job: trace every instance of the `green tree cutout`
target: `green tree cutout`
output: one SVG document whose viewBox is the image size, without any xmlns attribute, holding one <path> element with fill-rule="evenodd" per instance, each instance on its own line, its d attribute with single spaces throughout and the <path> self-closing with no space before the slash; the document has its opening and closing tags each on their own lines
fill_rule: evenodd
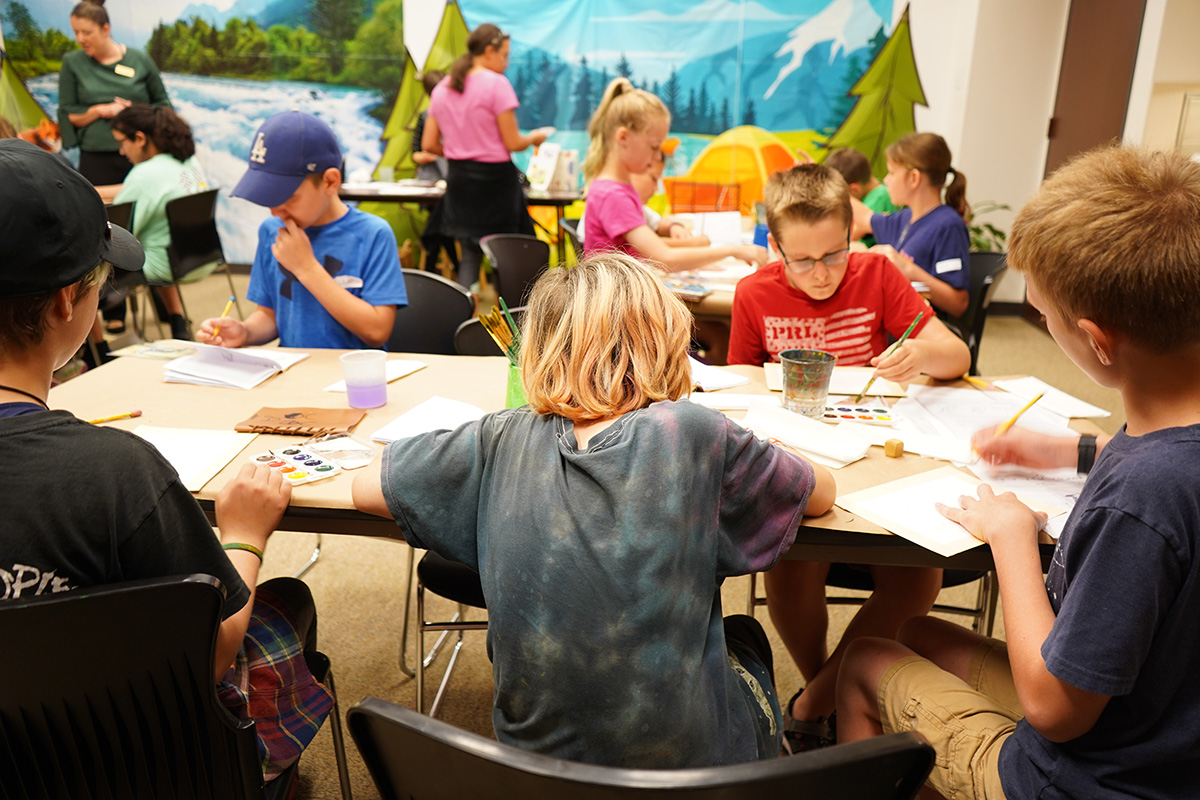
<svg viewBox="0 0 1200 800">
<path fill-rule="evenodd" d="M 886 147 L 915 129 L 914 110 L 916 104 L 928 106 L 917 69 L 913 52 L 909 20 L 909 8 L 907 4 L 901 17 L 892 33 L 863 75 L 850 90 L 848 94 L 858 97 L 853 108 L 827 142 L 826 147 L 831 151 L 840 147 L 852 147 L 863 153 L 871 163 L 874 174 L 880 176 L 886 174 Z"/>
</svg>

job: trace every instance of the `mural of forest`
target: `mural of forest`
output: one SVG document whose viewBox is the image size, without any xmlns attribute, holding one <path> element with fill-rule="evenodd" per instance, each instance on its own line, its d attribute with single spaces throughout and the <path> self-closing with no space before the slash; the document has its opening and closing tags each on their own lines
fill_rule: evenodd
<svg viewBox="0 0 1200 800">
<path fill-rule="evenodd" d="M 864 77 L 895 34 L 893 0 L 665 0 L 652 8 L 622 0 L 579 0 L 549 5 L 538 0 L 439 0 L 409 5 L 409 12 L 441 17 L 435 41 L 416 64 L 405 47 L 404 0 L 132 0 L 110 9 L 114 39 L 147 52 L 160 67 L 174 106 L 193 126 L 206 169 L 218 184 L 230 187 L 243 171 L 246 143 L 263 117 L 295 106 L 329 121 L 341 137 L 351 174 L 362 176 L 385 164 L 406 175 L 412 124 L 425 101 L 417 80 L 420 69 L 445 68 L 464 48 L 467 29 L 483 22 L 495 22 L 511 34 L 512 49 L 508 74 L 521 101 L 517 120 L 523 129 L 551 125 L 559 129 L 553 140 L 567 148 L 586 149 L 586 124 L 610 78 L 620 75 L 661 97 L 672 112 L 672 133 L 683 140 L 667 172 L 680 175 L 713 137 L 737 125 L 756 125 L 776 134 L 790 146 L 817 153 L 837 130 L 841 140 L 853 141 L 844 127 L 865 86 Z M 69 28 L 69 0 L 4 0 L 2 21 L 8 55 L 32 93 L 52 117 L 57 106 L 57 72 L 62 55 L 76 47 Z M 233 260 L 246 260 L 253 247 L 253 227 L 262 211 L 225 199 L 222 232 Z M 912 102 L 923 102 L 909 46 L 905 62 L 915 87 L 904 95 L 910 120 Z"/>
</svg>

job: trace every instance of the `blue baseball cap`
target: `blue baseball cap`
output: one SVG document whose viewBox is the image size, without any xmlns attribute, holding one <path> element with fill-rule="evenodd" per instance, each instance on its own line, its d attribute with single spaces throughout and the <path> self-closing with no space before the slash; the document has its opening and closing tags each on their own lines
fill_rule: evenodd
<svg viewBox="0 0 1200 800">
<path fill-rule="evenodd" d="M 307 176 L 323 174 L 329 168 L 341 168 L 342 152 L 336 136 L 329 126 L 314 116 L 295 110 L 272 116 L 259 127 L 252 142 L 248 157 L 248 169 L 231 192 L 231 196 L 243 198 L 260 206 L 275 207 L 282 205 L 292 196 Z"/>
</svg>

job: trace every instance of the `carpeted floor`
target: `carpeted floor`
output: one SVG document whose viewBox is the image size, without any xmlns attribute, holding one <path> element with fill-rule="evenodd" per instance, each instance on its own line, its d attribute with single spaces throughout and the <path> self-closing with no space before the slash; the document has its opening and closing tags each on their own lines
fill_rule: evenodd
<svg viewBox="0 0 1200 800">
<path fill-rule="evenodd" d="M 402 541 L 329 535 L 323 537 L 321 559 L 304 578 L 312 589 L 320 616 L 320 648 L 331 658 L 343 713 L 363 697 L 372 695 L 411 707 L 416 684 L 398 668 L 399 644 L 405 604 L 403 594 L 410 550 Z M 1114 432 L 1124 421 L 1117 392 L 1097 387 L 1061 353 L 1050 337 L 1021 318 L 996 316 L 988 321 L 980 356 L 981 373 L 992 376 L 1031 374 L 1089 402 L 1113 411 L 1112 417 L 1095 421 L 1105 431 Z M 453 724 L 490 737 L 491 671 L 484 650 L 484 633 L 468 632 L 440 717 Z M 327 731 L 322 731 L 301 760 L 301 798 L 332 800 L 340 796 L 331 740 Z M 292 573 L 307 561 L 317 535 L 280 532 L 272 537 L 264 566 L 263 579 Z M 198 284 L 184 287 L 185 301 L 194 320 L 219 313 L 229 292 L 223 276 L 213 276 Z M 802 683 L 763 612 L 758 612 L 775 644 L 778 692 L 786 698 Z M 379 797 L 353 744 L 348 741 L 348 759 L 354 796 L 362 800 Z M 722 591 L 726 613 L 743 612 L 747 601 L 748 579 L 729 580 Z M 831 607 L 830 645 L 838 640 L 855 607 Z M 944 591 L 940 602 L 971 602 L 975 589 L 974 585 Z M 431 698 L 448 657 L 443 654 L 430 668 L 427 697 Z M 244 298 L 245 277 L 237 277 L 238 293 Z M 410 647 L 415 650 L 415 634 L 410 632 Z M 431 613 L 446 607 L 434 602 Z M 996 630 L 1003 636 L 1002 616 Z"/>
</svg>

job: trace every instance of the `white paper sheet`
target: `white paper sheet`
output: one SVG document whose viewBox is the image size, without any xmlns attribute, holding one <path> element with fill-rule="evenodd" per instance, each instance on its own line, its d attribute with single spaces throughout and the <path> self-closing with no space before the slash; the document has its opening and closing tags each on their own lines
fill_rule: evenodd
<svg viewBox="0 0 1200 800">
<path fill-rule="evenodd" d="M 853 436 L 846 436 L 835 427 L 767 403 L 755 403 L 750 405 L 742 424 L 761 438 L 777 440 L 808 455 L 820 463 L 836 469 L 865 457 L 870 444 Z"/>
<path fill-rule="evenodd" d="M 408 360 L 399 359 L 395 360 L 388 360 L 385 367 L 386 383 L 392 382 L 422 369 L 428 365 L 423 362 Z M 346 385 L 344 380 L 340 380 L 328 386 L 324 387 L 324 391 L 346 393 Z"/>
<path fill-rule="evenodd" d="M 139 425 L 131 431 L 153 445 L 175 469 L 186 488 L 192 492 L 197 492 L 255 439 L 258 434 L 218 430 L 170 428 L 145 425 Z"/>
<path fill-rule="evenodd" d="M 691 225 L 691 234 L 696 235 L 706 235 L 714 245 L 723 244 L 742 244 L 742 218 L 740 213 L 736 211 L 722 212 L 681 213 L 674 216 Z"/>
<path fill-rule="evenodd" d="M 1007 391 L 1026 401 L 1031 399 L 1041 393 L 1045 395 L 1033 408 L 1041 407 L 1068 418 L 1078 417 L 1085 418 L 1107 417 L 1111 415 L 1108 411 L 1088 403 L 1064 392 L 1034 377 L 1027 377 L 1016 379 L 1005 379 L 993 381 L 994 385 Z"/>
<path fill-rule="evenodd" d="M 951 467 L 945 467 L 843 496 L 836 501 L 837 505 L 919 545 L 947 557 L 983 544 L 959 525 L 942 516 L 935 507 L 935 502 L 957 507 L 959 498 L 964 495 L 977 496 L 979 481 Z M 1036 509 L 1057 515 L 1062 510 L 1031 502 L 1022 497 L 1022 501 Z"/>
<path fill-rule="evenodd" d="M 484 410 L 476 406 L 463 402 L 438 396 L 433 396 L 398 417 L 381 428 L 372 435 L 373 440 L 384 444 L 436 430 L 451 430 L 469 422 L 479 419 L 485 414 Z"/>
<path fill-rule="evenodd" d="M 727 370 L 704 364 L 689 356 L 689 362 L 691 366 L 692 383 L 707 392 L 743 385 L 750 383 L 750 379 Z"/>
<path fill-rule="evenodd" d="M 890 439 L 899 439 L 903 442 L 905 451 L 923 456 L 945 460 L 960 466 L 972 464 L 977 460 L 977 456 L 972 449 L 969 440 L 910 432 L 902 433 L 896 429 L 847 421 L 838 423 L 838 428 L 874 445 L 882 446 Z"/>
<path fill-rule="evenodd" d="M 1073 509 L 1084 486 L 1086 476 L 1078 474 L 1073 467 L 1042 471 L 1036 471 L 1009 465 L 993 465 L 980 461 L 970 467 L 973 473 L 999 493 L 1009 491 L 1033 502 L 1060 509 L 1065 513 Z M 1061 531 L 1062 524 L 1048 524 L 1046 530 L 1056 539 Z M 1058 522 L 1065 523 L 1065 519 Z"/>
<path fill-rule="evenodd" d="M 905 432 L 911 430 L 969 440 L 976 431 L 1008 421 L 1028 401 L 1008 392 L 914 385 L 910 387 L 909 397 L 896 403 L 898 411 L 905 422 L 896 427 Z M 1046 408 L 1039 402 L 1022 414 L 1019 423 L 1022 427 L 1052 436 L 1070 435 L 1069 419 Z"/>
<path fill-rule="evenodd" d="M 829 395 L 847 395 L 851 397 L 857 396 L 866 385 L 874 371 L 872 367 L 835 367 L 831 377 Z M 881 378 L 872 383 L 869 396 L 903 397 L 908 393 L 900 384 Z M 763 366 L 767 386 L 770 391 L 783 391 L 782 364 L 777 362 L 765 362 Z"/>
</svg>

